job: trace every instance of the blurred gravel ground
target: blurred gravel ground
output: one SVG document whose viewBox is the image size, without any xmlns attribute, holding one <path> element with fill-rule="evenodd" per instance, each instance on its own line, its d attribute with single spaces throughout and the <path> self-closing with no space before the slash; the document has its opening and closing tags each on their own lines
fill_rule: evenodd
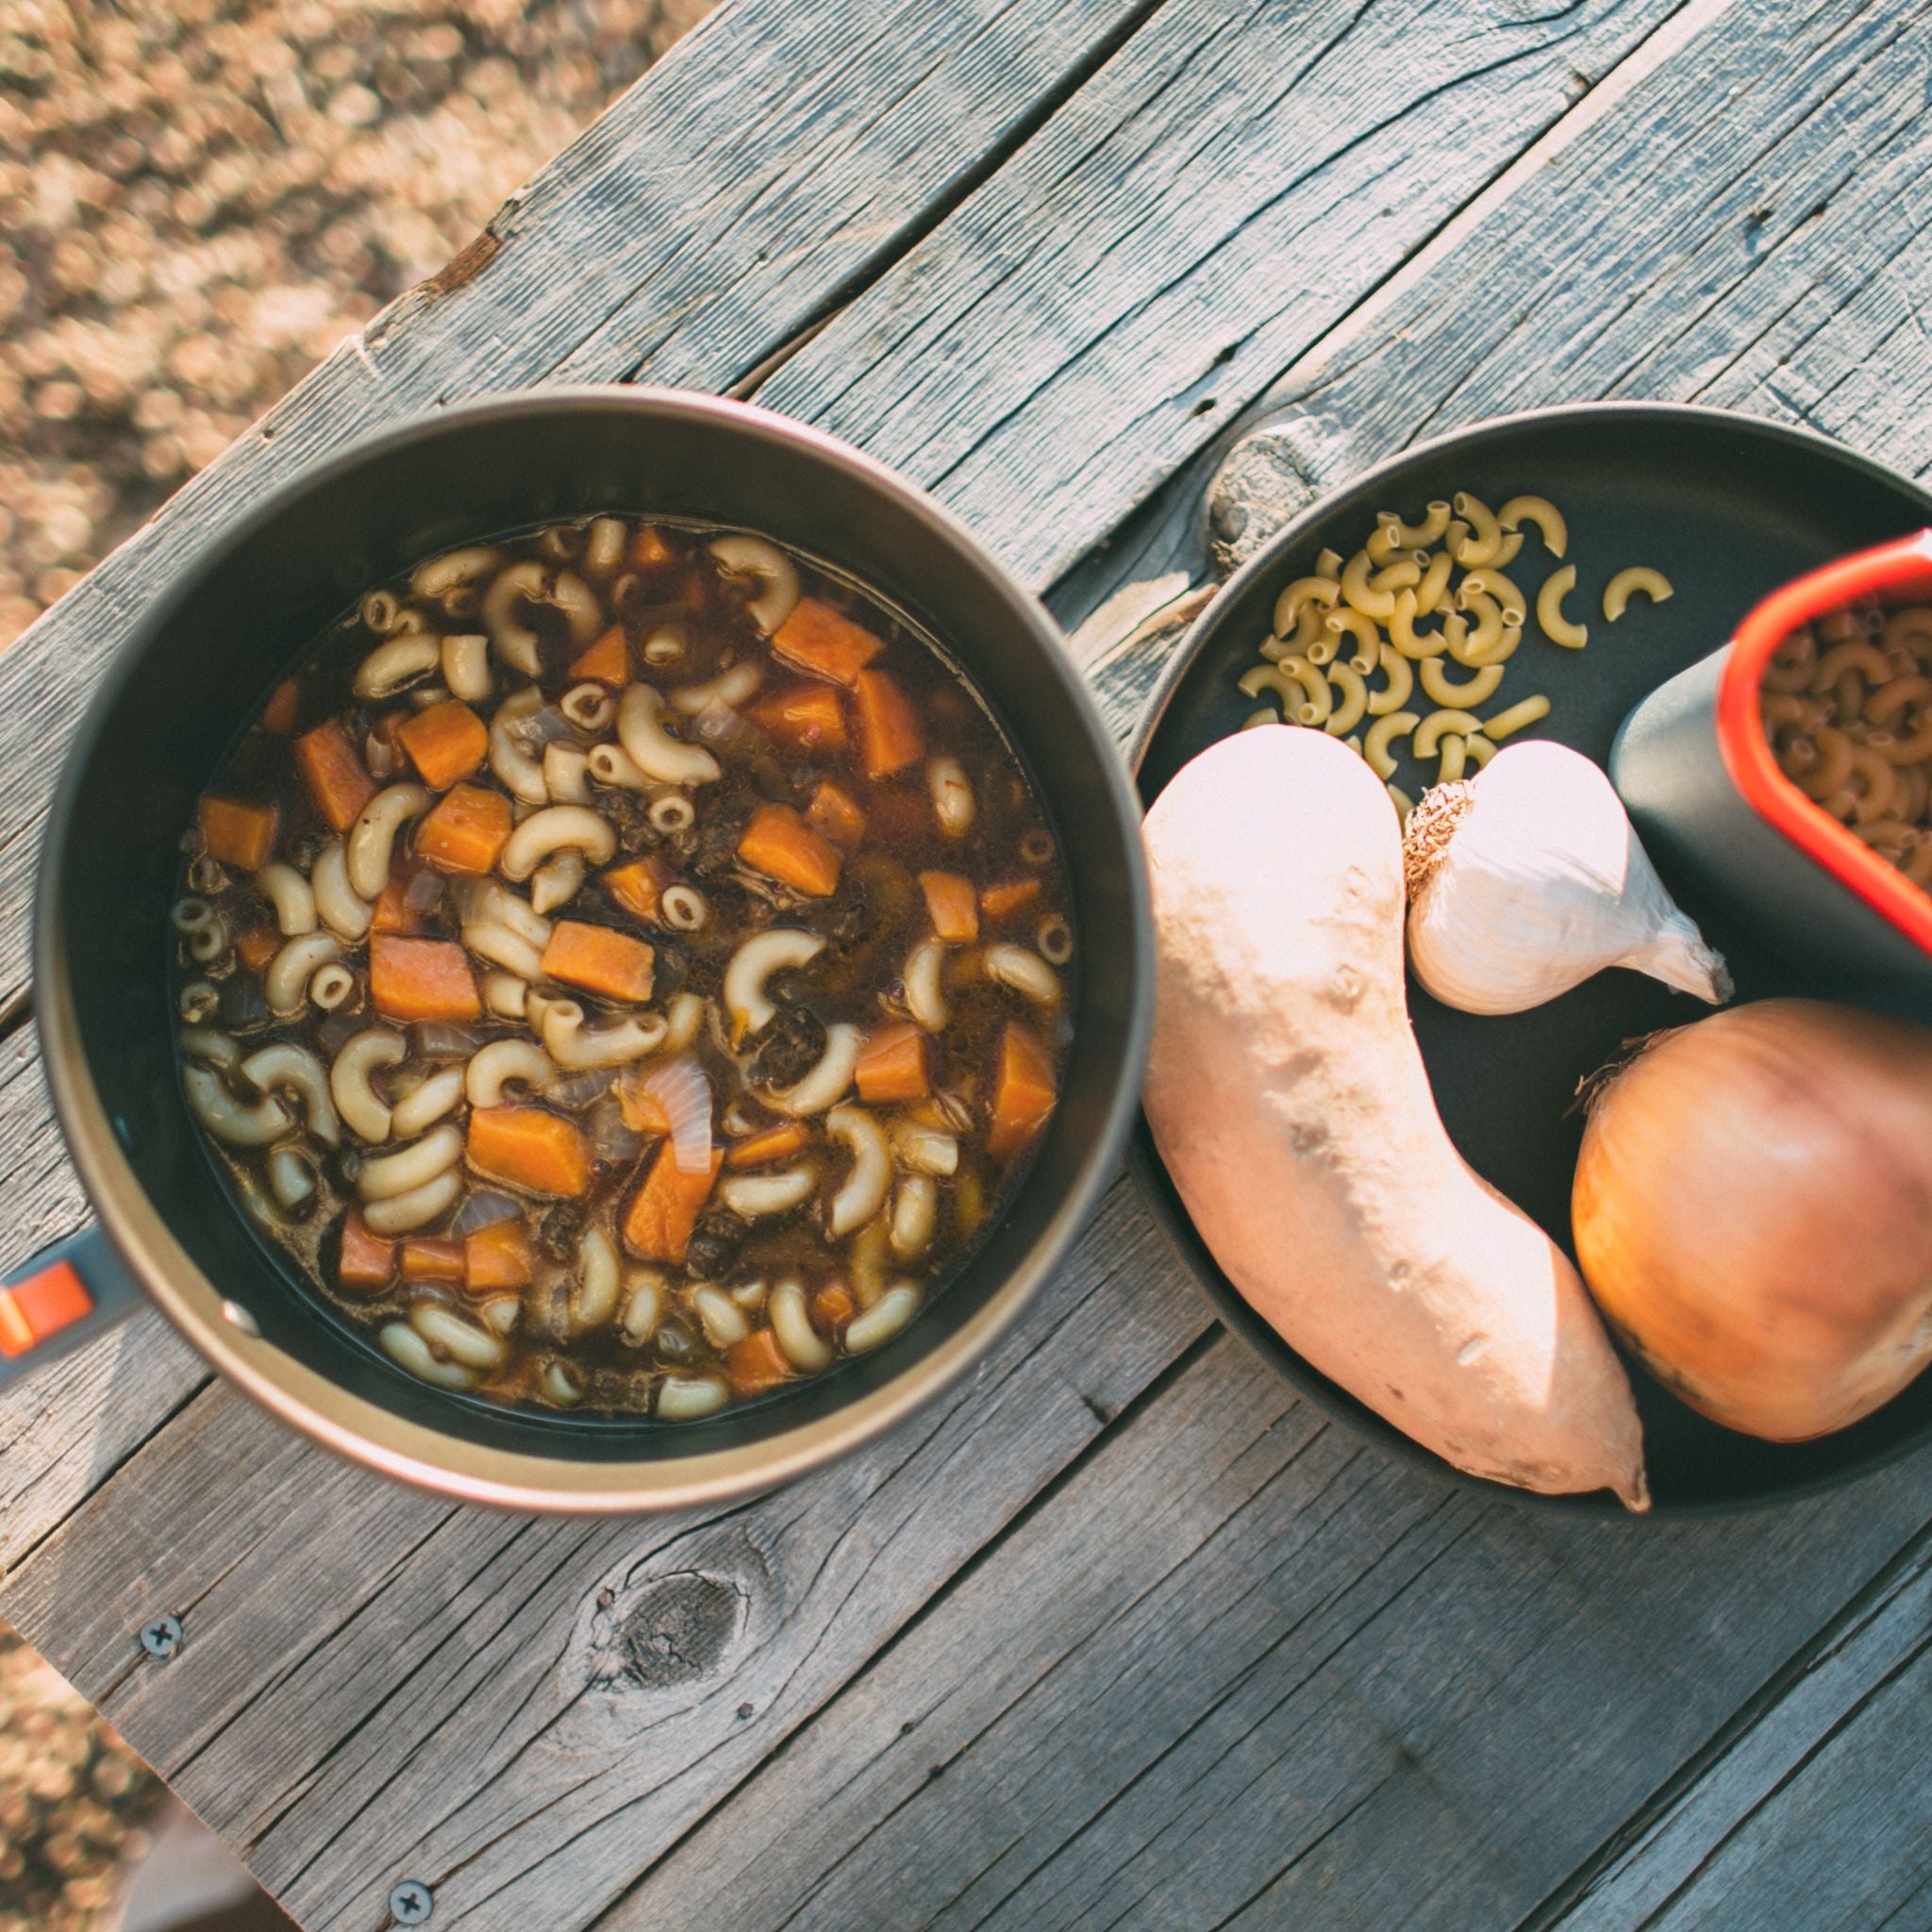
<svg viewBox="0 0 1932 1932">
<path fill-rule="evenodd" d="M 336 343 L 461 248 L 503 200 L 707 11 L 707 0 L 0 0 L 0 645 L 4 645 Z M 0 1623 L 0 1932 L 79 1932 L 101 1922 L 165 1796 L 164 1787 L 49 1665 Z"/>
<path fill-rule="evenodd" d="M 711 7 L 704 0 L 0 0 L 0 646 L 6 643 L 354 327 L 454 255 L 507 196 Z"/>
<path fill-rule="evenodd" d="M 5 1624 L 0 1624 L 0 1932 L 75 1932 L 95 1924 L 118 1895 L 123 1866 L 147 1851 L 147 1826 L 165 1798 L 165 1789 L 73 1689 Z"/>
</svg>

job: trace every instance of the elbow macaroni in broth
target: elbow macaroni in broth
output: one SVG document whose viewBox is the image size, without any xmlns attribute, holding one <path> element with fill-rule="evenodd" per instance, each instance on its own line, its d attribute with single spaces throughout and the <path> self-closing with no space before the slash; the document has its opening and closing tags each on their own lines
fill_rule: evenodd
<svg viewBox="0 0 1932 1932">
<path fill-rule="evenodd" d="M 449 552 L 364 596 L 275 691 L 200 804 L 175 919 L 183 1094 L 245 1209 L 335 1308 L 418 1378 L 496 1402 L 695 1419 L 883 1345 L 958 1267 L 1014 1184 L 1054 1107 L 1071 1024 L 1065 972 L 1074 945 L 1054 841 L 1018 760 L 981 704 L 938 652 L 873 599 L 758 536 L 608 515 Z"/>
</svg>

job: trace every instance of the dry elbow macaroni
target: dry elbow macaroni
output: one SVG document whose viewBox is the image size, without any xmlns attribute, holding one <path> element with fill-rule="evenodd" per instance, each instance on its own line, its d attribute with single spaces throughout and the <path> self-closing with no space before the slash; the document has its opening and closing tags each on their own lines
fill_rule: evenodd
<svg viewBox="0 0 1932 1932">
<path fill-rule="evenodd" d="M 1275 597 L 1274 631 L 1238 684 L 1244 697 L 1275 699 L 1243 717 L 1242 729 L 1274 722 L 1322 730 L 1349 744 L 1375 770 L 1405 814 L 1409 798 L 1398 784 L 1400 740 L 1426 787 L 1479 774 L 1503 740 L 1550 715 L 1548 695 L 1502 691 L 1527 631 L 1570 652 L 1588 645 L 1590 626 L 1564 612 L 1578 577 L 1563 511 L 1541 493 L 1511 494 L 1497 509 L 1467 491 L 1426 504 L 1416 521 L 1387 508 L 1352 555 L 1327 547 Z M 1816 798 L 1836 804 L 1885 851 L 1894 823 L 1911 825 L 1924 813 L 1932 775 L 1932 608 L 1896 613 L 1874 630 L 1861 623 L 1816 637 L 1794 640 L 1765 675 L 1765 691 L 1808 708 L 1766 711 L 1767 729 L 1804 734 L 1788 772 Z M 1610 576 L 1602 594 L 1606 620 L 1616 623 L 1637 594 L 1661 604 L 1674 589 L 1660 571 L 1634 565 Z M 1556 566 L 1531 590 L 1507 573 L 1529 539 Z M 1859 712 L 1858 744 L 1843 751 L 1834 742 L 1832 707 Z M 1418 687 L 1434 709 L 1408 709 Z M 1926 869 L 1932 878 L 1932 827 L 1927 828 Z M 1886 729 L 1907 713 L 1909 731 Z M 1477 710 L 1501 697 L 1501 706 L 1485 718 Z"/>
</svg>

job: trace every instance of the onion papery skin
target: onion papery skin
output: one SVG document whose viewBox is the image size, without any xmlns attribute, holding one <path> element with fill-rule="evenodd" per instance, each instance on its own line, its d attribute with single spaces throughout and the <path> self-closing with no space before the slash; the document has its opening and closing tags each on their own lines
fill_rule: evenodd
<svg viewBox="0 0 1932 1932">
<path fill-rule="evenodd" d="M 1822 1001 L 1757 1001 L 1657 1036 L 1593 1093 L 1573 1192 L 1573 1224 L 1582 1274 L 1607 1321 L 1657 1378 L 1701 1414 L 1736 1430 L 1777 1442 L 1806 1441 L 1845 1427 L 1886 1404 L 1932 1359 L 1932 1031 L 1900 1019 Z"/>
</svg>

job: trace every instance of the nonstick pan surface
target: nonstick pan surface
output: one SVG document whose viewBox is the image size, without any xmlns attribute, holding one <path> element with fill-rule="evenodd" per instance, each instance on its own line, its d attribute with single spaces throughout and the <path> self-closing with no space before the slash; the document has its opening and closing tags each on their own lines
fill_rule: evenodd
<svg viewBox="0 0 1932 1932">
<path fill-rule="evenodd" d="M 1724 642 L 1750 608 L 1776 587 L 1830 559 L 1932 524 L 1932 493 L 1826 439 L 1732 412 L 1666 406 L 1607 404 L 1553 409 L 1487 422 L 1407 452 L 1324 498 L 1297 518 L 1229 582 L 1181 643 L 1132 752 L 1144 806 L 1192 756 L 1237 729 L 1257 706 L 1235 688 L 1270 631 L 1274 597 L 1329 545 L 1346 557 L 1361 547 L 1384 508 L 1419 520 L 1426 504 L 1466 490 L 1492 506 L 1523 491 L 1545 494 L 1564 511 L 1578 582 L 1564 609 L 1591 623 L 1591 643 L 1579 654 L 1554 647 L 1530 625 L 1491 709 L 1539 691 L 1550 697 L 1551 715 L 1523 735 L 1555 738 L 1606 765 L 1616 730 L 1639 697 Z M 1624 1042 L 1709 1010 L 1634 972 L 1607 971 L 1557 1000 L 1515 1017 L 1474 1017 L 1441 1007 L 1409 980 L 1410 1013 L 1445 1125 L 1464 1158 L 1572 1253 L 1569 1196 L 1584 1123 L 1574 1105 L 1578 1082 L 1618 1057 Z M 1769 1503 L 1871 1471 L 1932 1435 L 1932 1374 L 1855 1427 L 1807 1444 L 1775 1446 L 1701 1419 L 1633 1363 L 1657 1516 Z M 1177 1252 L 1229 1326 L 1321 1406 L 1363 1433 L 1446 1475 L 1456 1473 L 1308 1366 L 1242 1301 L 1194 1231 L 1141 1120 L 1131 1155 Z M 1666 884 L 1732 965 L 1740 1001 L 1782 994 L 1840 997 L 1831 983 L 1797 975 L 1662 866 Z M 1632 563 L 1658 567 L 1675 591 L 1659 607 L 1636 598 L 1621 623 L 1603 623 L 1600 597 L 1607 578 Z M 1530 599 L 1554 564 L 1531 527 L 1509 573 Z M 1619 1514 L 1611 1497 L 1543 1498 L 1483 1482 L 1482 1488 L 1541 1507 Z M 1406 761 L 1394 782 L 1420 798 L 1429 774 Z"/>
</svg>

